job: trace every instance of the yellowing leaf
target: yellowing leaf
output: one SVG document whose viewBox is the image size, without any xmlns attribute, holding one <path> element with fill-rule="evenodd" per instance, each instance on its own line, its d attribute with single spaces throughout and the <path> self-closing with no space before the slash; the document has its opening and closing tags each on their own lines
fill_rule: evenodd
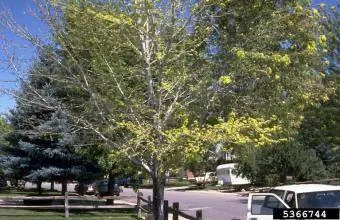
<svg viewBox="0 0 340 220">
<path fill-rule="evenodd" d="M 301 12 L 303 9 L 303 7 L 299 4 L 296 5 L 296 10 L 297 12 Z"/>
<path fill-rule="evenodd" d="M 319 38 L 319 43 L 323 46 L 325 46 L 327 42 L 327 37 L 324 35 L 320 35 Z"/>
<path fill-rule="evenodd" d="M 218 81 L 220 85 L 227 85 L 231 83 L 232 82 L 232 78 L 231 80 L 230 76 L 221 76 Z"/>
<path fill-rule="evenodd" d="M 240 58 L 240 60 L 245 58 L 245 52 L 243 50 L 239 50 L 236 52 L 236 56 L 239 60 Z"/>
<path fill-rule="evenodd" d="M 311 52 L 315 52 L 316 50 L 316 45 L 315 41 L 308 41 L 307 44 L 307 51 Z"/>
</svg>

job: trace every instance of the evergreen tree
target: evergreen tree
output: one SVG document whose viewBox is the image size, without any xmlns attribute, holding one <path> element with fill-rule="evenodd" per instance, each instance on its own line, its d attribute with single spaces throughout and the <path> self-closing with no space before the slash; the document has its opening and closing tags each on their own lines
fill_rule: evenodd
<svg viewBox="0 0 340 220">
<path fill-rule="evenodd" d="M 74 145 L 80 142 L 71 120 L 67 116 L 65 112 L 58 103 L 57 97 L 59 87 L 47 77 L 41 77 L 41 74 L 45 72 L 58 71 L 58 67 L 55 62 L 48 59 L 49 55 L 48 50 L 44 50 L 35 64 L 30 71 L 28 80 L 22 83 L 22 89 L 17 96 L 17 104 L 9 116 L 9 120 L 13 130 L 6 139 L 12 144 L 4 150 L 7 153 L 4 159 L 4 163 L 6 173 L 9 177 L 17 179 L 22 178 L 37 183 L 39 191 L 41 191 L 41 181 L 56 181 L 62 183 L 62 192 L 64 193 L 67 189 L 67 181 L 72 180 L 88 181 L 95 178 L 99 171 L 98 165 L 81 154 L 77 154 Z M 47 105 L 41 105 L 45 101 Z"/>
</svg>

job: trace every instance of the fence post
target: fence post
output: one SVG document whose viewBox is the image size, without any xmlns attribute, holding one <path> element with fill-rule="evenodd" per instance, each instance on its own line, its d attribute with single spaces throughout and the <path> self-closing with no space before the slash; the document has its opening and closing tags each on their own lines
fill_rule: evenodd
<svg viewBox="0 0 340 220">
<path fill-rule="evenodd" d="M 173 220 L 178 220 L 179 212 L 179 203 L 178 202 L 174 202 L 173 205 Z"/>
<path fill-rule="evenodd" d="M 137 211 L 137 215 L 138 219 L 141 219 L 142 218 L 141 211 L 141 201 L 140 197 L 142 197 L 142 193 L 140 192 L 138 192 L 137 195 L 137 207 L 136 205 Z"/>
<path fill-rule="evenodd" d="M 164 204 L 163 208 L 164 212 L 164 220 L 168 220 L 168 214 L 169 210 L 168 209 L 169 205 L 168 204 L 168 200 L 164 200 Z"/>
<path fill-rule="evenodd" d="M 148 198 L 148 211 L 151 212 L 152 212 L 152 205 L 151 196 L 146 197 Z"/>
<path fill-rule="evenodd" d="M 66 191 L 64 195 L 65 202 L 64 203 L 65 214 L 65 218 L 68 218 L 69 216 L 69 205 L 68 196 L 68 192 Z"/>
<path fill-rule="evenodd" d="M 196 213 L 196 220 L 202 220 L 202 210 L 197 210 Z"/>
</svg>

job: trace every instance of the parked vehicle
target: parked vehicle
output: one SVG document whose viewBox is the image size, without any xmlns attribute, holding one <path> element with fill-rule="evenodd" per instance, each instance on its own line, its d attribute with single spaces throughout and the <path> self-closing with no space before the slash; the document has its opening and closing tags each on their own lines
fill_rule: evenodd
<svg viewBox="0 0 340 220">
<path fill-rule="evenodd" d="M 224 164 L 217 166 L 216 170 L 218 182 L 219 185 L 245 185 L 250 184 L 250 181 L 247 179 L 240 176 L 237 176 L 234 172 L 236 164 L 237 163 L 231 163 L 229 164 Z"/>
<path fill-rule="evenodd" d="M 200 176 L 196 177 L 195 176 L 196 184 L 198 184 L 201 185 L 199 184 L 211 183 L 217 180 L 216 175 L 216 173 L 214 172 L 206 172 L 204 176 Z"/>
<path fill-rule="evenodd" d="M 300 184 L 298 185 L 291 185 L 279 186 L 272 189 L 267 193 L 257 193 L 249 194 L 248 201 L 248 205 L 247 220 L 273 220 L 273 209 L 276 208 L 308 208 L 340 208 L 340 186 L 336 186 L 323 184 Z"/>
<path fill-rule="evenodd" d="M 105 179 L 103 180 L 96 181 L 94 185 L 93 186 L 95 191 L 97 195 L 102 196 L 104 196 L 109 195 L 108 191 L 109 180 Z M 118 196 L 119 196 L 122 191 L 123 191 L 121 187 L 115 182 L 113 186 L 112 194 Z"/>
<path fill-rule="evenodd" d="M 94 189 L 93 184 L 84 184 L 83 191 L 82 193 L 80 192 L 81 188 L 80 190 L 80 184 L 76 184 L 74 188 L 75 192 L 79 194 L 84 194 L 92 195 L 95 194 L 95 190 Z"/>
<path fill-rule="evenodd" d="M 116 180 L 117 184 L 120 186 L 129 187 L 131 184 L 131 178 L 129 177 L 125 178 L 120 178 Z"/>
</svg>

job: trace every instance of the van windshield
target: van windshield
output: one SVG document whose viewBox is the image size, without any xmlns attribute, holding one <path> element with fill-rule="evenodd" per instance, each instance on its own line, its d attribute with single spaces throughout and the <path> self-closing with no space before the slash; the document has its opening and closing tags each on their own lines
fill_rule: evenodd
<svg viewBox="0 0 340 220">
<path fill-rule="evenodd" d="M 298 206 L 300 208 L 340 208 L 340 190 L 335 190 L 337 191 L 324 191 L 305 193 L 301 193 L 297 194 Z"/>
</svg>

